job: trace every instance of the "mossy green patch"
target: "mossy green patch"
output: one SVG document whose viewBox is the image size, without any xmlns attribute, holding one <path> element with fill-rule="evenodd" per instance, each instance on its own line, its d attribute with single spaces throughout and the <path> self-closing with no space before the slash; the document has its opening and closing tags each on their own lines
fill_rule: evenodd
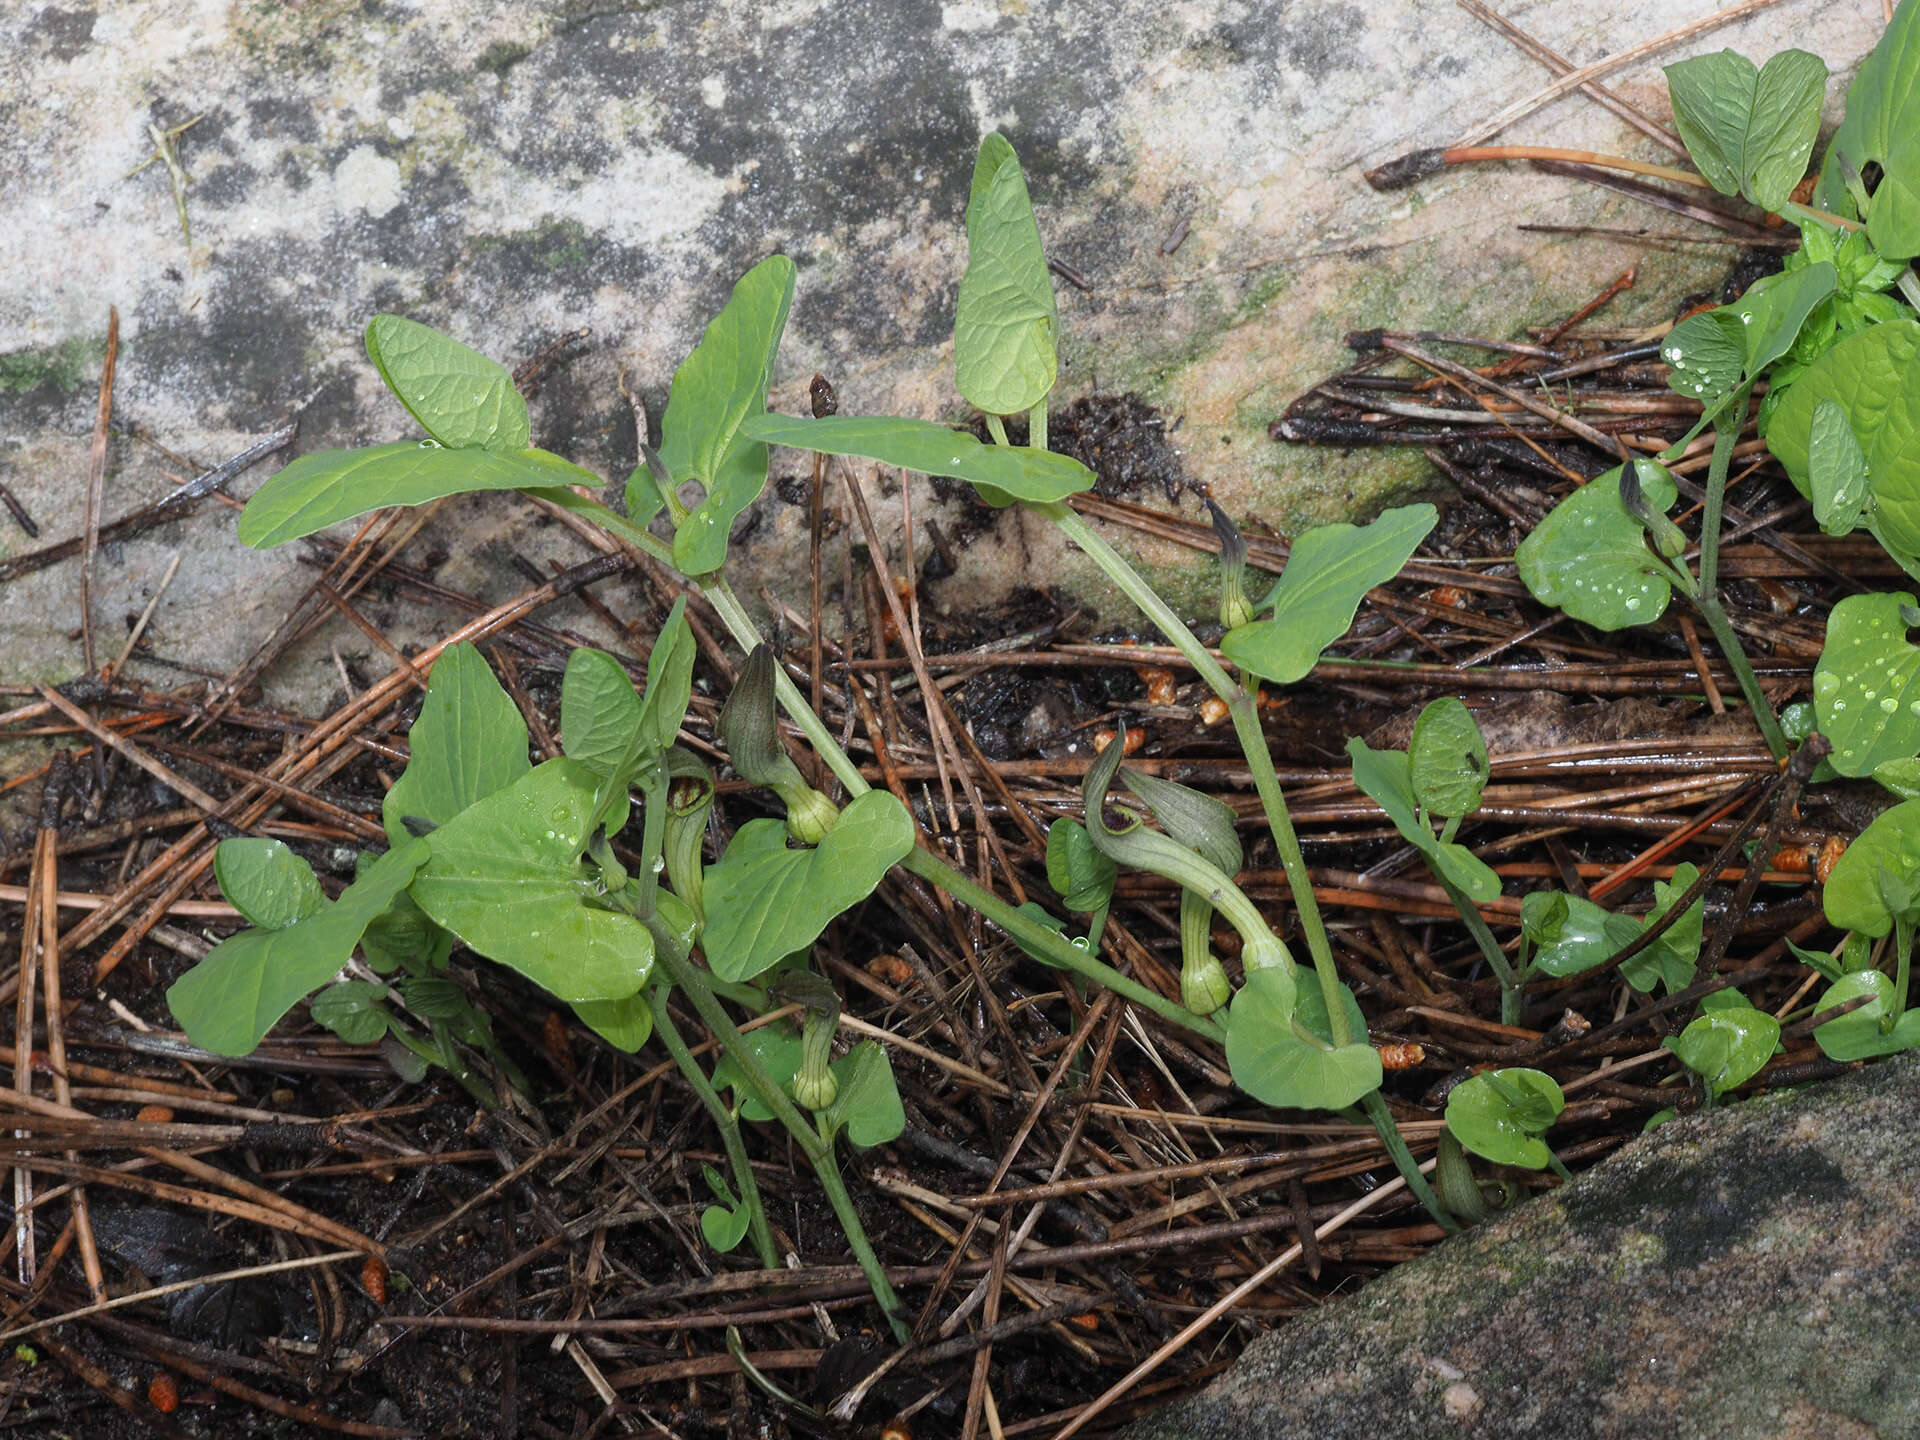
<svg viewBox="0 0 1920 1440">
<path fill-rule="evenodd" d="M 485 48 L 475 62 L 477 70 L 491 73 L 504 78 L 513 67 L 532 53 L 532 47 L 522 42 L 502 40 L 493 42 Z"/>
<path fill-rule="evenodd" d="M 64 394 L 70 394 L 81 388 L 98 364 L 105 342 L 97 338 L 75 336 L 66 339 L 51 347 L 16 350 L 0 356 L 0 393 L 25 393 L 48 385 Z"/>
</svg>

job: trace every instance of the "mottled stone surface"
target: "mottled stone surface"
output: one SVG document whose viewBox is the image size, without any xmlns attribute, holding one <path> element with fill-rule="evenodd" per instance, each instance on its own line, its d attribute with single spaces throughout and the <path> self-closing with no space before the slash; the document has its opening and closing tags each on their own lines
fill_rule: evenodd
<svg viewBox="0 0 1920 1440">
<path fill-rule="evenodd" d="M 1558 1190 L 1264 1339 L 1205 1393 L 1125 1431 L 1128 1440 L 1282 1440 L 1428 1440 L 1455 1435 L 1525 1440 L 1883 1440 L 1920 1435 L 1920 1205 L 1919 1056 L 1908 1055 L 1828 1083 L 1670 1123 Z"/>
<path fill-rule="evenodd" d="M 1092 287 L 1061 285 L 1066 365 L 1061 394 L 1137 392 L 1177 420 L 1185 470 L 1236 509 L 1281 525 L 1372 507 L 1425 481 L 1417 457 L 1290 452 L 1266 439 L 1264 424 L 1306 383 L 1341 363 L 1346 329 L 1380 324 L 1500 332 L 1567 312 L 1642 254 L 1616 240 L 1518 233 L 1518 220 L 1672 224 L 1597 191 L 1519 169 L 1456 173 L 1397 196 L 1368 191 L 1359 169 L 1454 134 L 1545 81 L 1546 72 L 1445 0 L 1385 4 L 1122 0 L 1103 6 L 1003 0 L 705 0 L 694 4 L 585 0 L 13 0 L 0 15 L 0 473 L 55 539 L 76 532 L 106 307 L 123 319 L 116 415 L 179 456 L 115 437 L 105 514 L 130 510 L 304 406 L 301 449 L 397 438 L 410 428 L 360 355 L 359 330 L 377 309 L 408 312 L 512 362 L 572 327 L 592 326 L 594 347 L 551 380 L 536 404 L 535 439 L 613 477 L 631 466 L 634 444 L 615 380 L 622 367 L 658 415 L 672 370 L 739 272 L 775 248 L 799 262 L 801 287 L 774 399 L 796 408 L 815 368 L 837 379 L 848 413 L 956 414 L 947 332 L 963 251 L 960 221 L 974 143 L 989 125 L 1008 132 L 1024 156 L 1050 248 Z M 255 555 L 231 544 L 227 509 L 209 504 L 198 518 L 102 555 L 100 623 L 117 635 L 177 550 L 187 558 L 153 625 L 160 651 L 219 670 L 245 654 L 304 582 L 292 554 Z M 0 679 L 65 678 L 78 669 L 76 578 L 69 565 L 12 584 L 0 616 Z M 521 582 L 502 559 L 510 545 L 541 561 L 544 541 L 509 501 L 448 506 L 425 539 L 447 555 L 445 581 L 499 595 Z M 1860 0 L 1792 1 L 1688 45 L 1769 53 L 1785 32 L 1847 73 L 1873 40 L 1878 11 Z M 1718 0 L 1570 6 L 1537 0 L 1510 12 L 1572 59 L 1587 61 L 1717 7 Z M 1039 574 L 1087 588 L 1081 564 L 1013 513 L 972 543 L 938 605 Z M 1621 316 L 1654 316 L 1719 270 L 1726 252 L 1708 245 L 1652 255 Z M 1521 124 L 1512 136 L 1649 154 L 1647 142 L 1577 96 Z M 791 577 L 805 540 L 800 510 L 768 493 L 747 537 L 757 585 Z M 128 175 L 153 150 L 147 131 L 197 118 L 179 138 L 193 242 L 183 238 L 163 166 Z M 289 697 L 335 685 L 333 660 L 318 645 L 272 677 Z M 1656 63 L 1614 76 L 1620 91 L 1657 112 L 1666 106 Z M 374 618 L 404 641 L 444 624 L 376 603 Z M 343 626 L 340 642 L 377 672 L 387 661 Z M 0 519 L 0 553 L 31 543 Z"/>
</svg>

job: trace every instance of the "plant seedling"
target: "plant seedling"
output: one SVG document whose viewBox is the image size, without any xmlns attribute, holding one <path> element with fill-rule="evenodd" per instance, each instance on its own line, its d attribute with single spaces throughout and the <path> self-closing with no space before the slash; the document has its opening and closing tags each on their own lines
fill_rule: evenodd
<svg viewBox="0 0 1920 1440">
<path fill-rule="evenodd" d="M 1536 1170 L 1550 1167 L 1565 1180 L 1572 1177 L 1541 1138 L 1564 1110 L 1565 1100 L 1558 1084 L 1543 1072 L 1527 1067 L 1482 1071 L 1454 1087 L 1448 1096 L 1445 1114 L 1447 1129 L 1464 1148 L 1494 1163 L 1514 1165 Z"/>
<path fill-rule="evenodd" d="M 1753 1007 L 1737 989 L 1725 989 L 1704 997 L 1700 1015 L 1678 1036 L 1668 1036 L 1661 1043 L 1701 1079 L 1708 1105 L 1757 1074 L 1779 1049 L 1780 1022 L 1774 1017 Z"/>
</svg>

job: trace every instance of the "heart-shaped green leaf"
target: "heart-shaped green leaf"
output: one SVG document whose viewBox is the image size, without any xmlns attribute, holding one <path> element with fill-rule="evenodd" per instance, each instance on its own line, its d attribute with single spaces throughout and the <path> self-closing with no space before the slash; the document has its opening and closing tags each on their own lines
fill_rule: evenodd
<svg viewBox="0 0 1920 1440">
<path fill-rule="evenodd" d="M 742 433 L 742 421 L 764 412 L 773 364 L 792 303 L 796 271 L 790 258 L 775 254 L 752 268 L 737 282 L 726 305 L 706 329 L 700 342 L 675 372 L 662 425 L 660 457 L 676 481 L 698 480 L 707 492 L 704 500 L 680 523 L 674 538 L 674 565 L 687 575 L 703 575 L 721 569 L 733 521 L 759 496 L 767 481 L 768 456 L 765 444 Z M 643 508 L 634 504 L 636 487 L 629 483 L 629 508 Z"/>
<path fill-rule="evenodd" d="M 1835 605 L 1829 619 L 1825 643 L 1814 673 L 1814 696 L 1820 731 L 1834 744 L 1830 762 L 1835 772 L 1848 777 L 1868 775 L 1884 762 L 1908 760 L 1920 751 L 1920 650 L 1909 641 L 1900 609 L 1916 603 L 1913 594 L 1898 592 L 1847 596 Z"/>
<path fill-rule="evenodd" d="M 1356 785 L 1381 807 L 1402 837 L 1415 846 L 1446 879 L 1477 903 L 1489 903 L 1502 893 L 1499 877 L 1464 846 L 1454 842 L 1442 842 L 1420 815 L 1407 752 L 1371 749 L 1357 736 L 1347 742 Z"/>
<path fill-rule="evenodd" d="M 390 1016 L 384 1003 L 389 992 L 386 986 L 362 981 L 343 981 L 328 987 L 314 996 L 308 1008 L 314 1021 L 349 1044 L 370 1044 L 384 1037 L 389 1030 Z"/>
<path fill-rule="evenodd" d="M 872 1041 L 862 1041 L 831 1067 L 837 1083 L 835 1101 L 819 1114 L 822 1127 L 832 1137 L 844 1132 L 851 1143 L 859 1148 L 870 1148 L 896 1139 L 905 1129 L 905 1117 L 888 1056 L 882 1046 Z"/>
<path fill-rule="evenodd" d="M 476 952 L 518 971 L 568 1002 L 618 999 L 634 994 L 646 980 L 654 957 L 651 936 L 634 918 L 599 907 L 595 872 L 581 860 L 597 777 L 577 761 L 557 758 L 532 769 L 516 783 L 471 805 L 428 837 L 431 858 L 413 883 L 413 896 L 422 909 Z M 625 821 L 624 793 L 607 825 L 612 833 Z"/>
<path fill-rule="evenodd" d="M 1845 178 L 1848 169 L 1859 175 L 1876 165 L 1882 173 L 1865 215 L 1868 236 L 1881 255 L 1902 261 L 1920 254 L 1920 3 L 1903 0 L 1877 45 L 1860 68 L 1847 94 L 1845 119 L 1834 135 L 1814 198 L 1823 208 L 1844 212 L 1851 209 Z"/>
<path fill-rule="evenodd" d="M 1540 1137 L 1564 1109 L 1564 1097 L 1557 1083 L 1542 1071 L 1518 1067 L 1479 1073 L 1456 1086 L 1448 1095 L 1445 1116 L 1447 1127 L 1463 1147 L 1495 1163 L 1542 1169 L 1550 1163 L 1551 1153 Z"/>
<path fill-rule="evenodd" d="M 1746 373 L 1746 329 L 1730 307 L 1719 307 L 1688 316 L 1670 330 L 1661 345 L 1661 356 L 1671 369 L 1667 384 L 1678 394 L 1701 402 L 1703 412 L 1699 421 L 1682 440 L 1689 440 L 1716 417 L 1738 389 Z"/>
<path fill-rule="evenodd" d="M 1221 642 L 1221 650 L 1235 665 L 1276 684 L 1290 684 L 1308 674 L 1326 649 L 1349 630 L 1359 604 L 1369 590 L 1394 578 L 1438 520 L 1435 508 L 1425 503 L 1388 510 L 1368 526 L 1337 524 L 1309 530 L 1294 542 L 1282 577 L 1256 611 L 1272 610 L 1272 616 L 1230 629 Z"/>
<path fill-rule="evenodd" d="M 337 522 L 386 506 L 415 506 L 450 495 L 470 492 L 601 484 L 597 476 L 543 450 L 450 449 L 433 442 L 402 442 L 359 449 L 314 452 L 295 460 L 264 482 L 249 501 L 236 529 L 243 544 L 265 549 L 317 532 Z"/>
<path fill-rule="evenodd" d="M 1704 926 L 1704 899 L 1696 899 L 1688 910 L 1642 951 L 1622 962 L 1619 972 L 1636 991 L 1649 992 L 1662 983 L 1669 993 L 1685 988 L 1694 977 Z M 1690 864 L 1676 865 L 1671 881 L 1654 881 L 1655 904 L 1645 923 L 1650 929 L 1699 878 L 1698 868 Z"/>
<path fill-rule="evenodd" d="M 1366 1042 L 1366 1024 L 1350 992 L 1341 986 L 1341 1001 L 1353 1042 L 1335 1048 L 1320 986 L 1311 983 L 1296 991 L 1291 973 L 1279 968 L 1250 971 L 1228 1010 L 1226 1052 L 1234 1082 L 1245 1092 L 1266 1104 L 1302 1109 L 1341 1109 L 1379 1087 L 1383 1072 L 1378 1053 Z"/>
<path fill-rule="evenodd" d="M 988 502 L 1003 505 L 1010 499 L 1037 503 L 1055 502 L 1092 487 L 1097 477 L 1073 457 L 1025 446 L 984 445 L 970 434 L 926 421 L 891 417 L 830 417 L 812 421 L 768 412 L 745 423 L 742 432 L 766 442 L 819 452 L 864 458 L 918 473 L 961 479 L 977 487 Z"/>
<path fill-rule="evenodd" d="M 702 1209 L 699 1222 L 703 1238 L 718 1253 L 727 1253 L 737 1247 L 747 1234 L 751 1219 L 749 1210 L 743 1204 L 732 1209 L 714 1204 Z"/>
<path fill-rule="evenodd" d="M 1877 877 L 1883 869 L 1909 884 L 1920 878 L 1920 800 L 1907 800 L 1881 813 L 1856 838 L 1832 868 L 1823 892 L 1824 911 L 1830 924 L 1877 939 L 1893 929 L 1893 917 L 1882 896 Z"/>
<path fill-rule="evenodd" d="M 969 403 L 985 413 L 1001 415 L 1027 411 L 1049 394 L 1057 375 L 1055 299 L 1042 243 L 1021 168 L 1011 145 L 1000 134 L 988 133 L 979 146 L 966 220 L 970 256 L 957 298 L 954 338 L 957 387 Z"/>
<path fill-rule="evenodd" d="M 1866 996 L 1867 1004 L 1814 1028 L 1813 1037 L 1829 1060 L 1846 1062 L 1897 1053 L 1920 1046 L 1920 1010 L 1909 1009 L 1902 1012 L 1890 1030 L 1881 1029 L 1894 1001 L 1895 982 L 1879 970 L 1862 970 L 1843 975 L 1826 991 L 1815 1011 L 1815 1020 L 1822 1013 Z"/>
<path fill-rule="evenodd" d="M 1729 49 L 1666 66 L 1676 127 L 1701 173 L 1724 195 L 1740 194 L 1768 211 L 1779 211 L 1805 172 L 1818 131 L 1827 70 L 1823 61 L 1806 51 L 1784 50 L 1769 58 L 1763 69 Z"/>
<path fill-rule="evenodd" d="M 1763 1068 L 1779 1044 L 1780 1022 L 1771 1015 L 1745 1004 L 1712 1009 L 1691 1022 L 1678 1037 L 1667 1037 L 1663 1042 L 1689 1069 L 1701 1076 L 1711 1094 L 1716 1097 L 1744 1083 Z"/>
<path fill-rule="evenodd" d="M 422 709 L 409 732 L 410 757 L 405 771 L 383 799 L 383 820 L 393 845 L 398 846 L 413 836 L 404 823 L 409 816 L 442 826 L 471 805 L 517 781 L 530 771 L 528 727 L 515 704 L 498 682 L 481 653 L 468 642 L 447 647 L 434 664 Z"/>
<path fill-rule="evenodd" d="M 1865 457 L 1873 518 L 1888 544 L 1910 555 L 1920 550 L 1920 323 L 1906 320 L 1878 324 L 1842 339 L 1803 372 L 1774 411 L 1766 441 L 1802 494 L 1811 495 L 1812 416 L 1822 399 L 1834 402 L 1842 409 Z"/>
<path fill-rule="evenodd" d="M 703 942 L 711 968 L 723 981 L 750 981 L 787 955 L 810 947 L 831 920 L 871 894 L 892 866 L 913 849 L 913 824 L 904 807 L 886 791 L 869 791 L 849 803 L 820 844 L 812 849 L 787 849 L 785 825 L 773 819 L 755 819 L 742 826 L 719 862 L 707 870 L 703 900 L 708 923 Z"/>
<path fill-rule="evenodd" d="M 1825 534 L 1844 536 L 1858 527 L 1870 493 L 1867 458 L 1850 426 L 1845 412 L 1832 400 L 1823 398 L 1815 404 L 1810 430 L 1808 459 L 1809 481 L 1815 517 Z"/>
<path fill-rule="evenodd" d="M 1523 924 L 1527 924 L 1539 948 L 1531 964 L 1535 971 L 1558 978 L 1577 975 L 1603 964 L 1636 938 L 1641 928 L 1632 916 L 1615 914 L 1582 897 L 1538 891 L 1523 900 Z"/>
<path fill-rule="evenodd" d="M 168 989 L 168 1004 L 193 1043 L 216 1054 L 235 1056 L 250 1053 L 275 1023 L 300 999 L 333 976 L 347 961 L 366 928 L 407 886 L 428 856 L 424 842 L 413 841 L 380 857 L 334 902 L 281 929 L 249 929 L 223 942 Z"/>
<path fill-rule="evenodd" d="M 215 852 L 214 871 L 223 896 L 253 925 L 268 930 L 281 930 L 320 911 L 327 900 L 311 867 L 278 840 L 242 836 L 221 841 Z"/>
<path fill-rule="evenodd" d="M 1049 882 L 1068 909 L 1080 912 L 1091 912 L 1109 903 L 1118 873 L 1115 863 L 1095 847 L 1084 826 L 1078 821 L 1062 818 L 1049 825 L 1045 860 Z"/>
<path fill-rule="evenodd" d="M 1535 598 L 1601 630 L 1614 630 L 1650 623 L 1662 616 L 1672 593 L 1669 581 L 1645 543 L 1643 526 L 1624 506 L 1620 492 L 1621 470 L 1617 467 L 1581 486 L 1565 499 L 1520 543 L 1515 556 L 1520 576 Z M 1648 466 L 1641 473 L 1642 492 L 1652 506 L 1663 514 L 1677 499 L 1677 489 L 1662 467 Z"/>
<path fill-rule="evenodd" d="M 1483 736 L 1470 710 L 1456 697 L 1444 697 L 1428 704 L 1416 720 L 1408 751 L 1410 786 L 1417 800 L 1430 814 L 1448 818 L 1470 815 L 1479 807 L 1481 796 L 1490 775 L 1490 763 Z"/>
<path fill-rule="evenodd" d="M 507 452 L 526 450 L 530 436 L 528 408 L 506 367 L 430 328 L 397 315 L 384 314 L 375 316 L 365 332 L 366 351 L 387 385 L 430 436 L 448 448 L 478 448 Z"/>
</svg>

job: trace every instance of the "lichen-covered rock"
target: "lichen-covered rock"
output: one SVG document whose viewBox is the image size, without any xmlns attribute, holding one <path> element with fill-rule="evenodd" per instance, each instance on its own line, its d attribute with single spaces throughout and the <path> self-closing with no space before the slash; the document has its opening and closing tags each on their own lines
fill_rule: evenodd
<svg viewBox="0 0 1920 1440">
<path fill-rule="evenodd" d="M 1226 1376 L 1198 1396 L 1130 1428 L 1126 1440 L 1426 1440 L 1455 1435 L 1521 1440 L 1884 1440 L 1920 1434 L 1920 1227 L 1920 1056 L 1907 1055 L 1822 1085 L 1776 1094 L 1663 1126 L 1575 1180 L 1253 1345 Z"/>
<path fill-rule="evenodd" d="M 1417 456 L 1285 451 L 1263 427 L 1303 385 L 1341 363 L 1346 329 L 1379 325 L 1497 331 L 1566 312 L 1642 255 L 1616 238 L 1520 234 L 1516 220 L 1647 219 L 1601 192 L 1517 168 L 1445 176 L 1412 193 L 1373 194 L 1360 167 L 1448 137 L 1546 80 L 1545 71 L 1447 1 L 1050 5 L 1014 0 L 728 0 L 671 4 L 465 0 L 14 0 L 0 24 L 0 474 L 54 539 L 77 532 L 106 310 L 118 306 L 122 338 L 106 515 L 122 514 L 300 410 L 302 450 L 402 437 L 410 426 L 360 355 L 359 332 L 375 310 L 404 311 L 512 363 L 564 331 L 591 326 L 593 348 L 549 378 L 536 404 L 535 440 L 614 478 L 633 464 L 632 422 L 616 386 L 622 369 L 658 417 L 673 368 L 744 269 L 773 249 L 793 255 L 802 277 L 774 399 L 797 410 L 814 369 L 838 381 L 845 413 L 955 414 L 948 337 L 972 152 L 982 130 L 1002 128 L 1023 154 L 1049 246 L 1088 286 L 1062 285 L 1063 401 L 1090 391 L 1143 394 L 1177 430 L 1183 468 L 1235 510 L 1281 526 L 1366 508 L 1425 479 Z M 104 553 L 97 588 L 102 625 L 139 611 L 174 551 L 188 555 L 150 632 L 162 654 L 223 670 L 248 652 L 307 582 L 291 555 L 240 552 L 217 504 L 193 520 Z M 68 678 L 78 667 L 76 579 L 69 565 L 13 582 L 0 621 L 0 680 Z M 975 599 L 1038 572 L 1086 588 L 1085 567 L 1015 512 L 971 543 L 950 593 Z M 1521 19 L 1582 62 L 1670 26 L 1708 1 L 1634 0 L 1626 5 L 1537 7 Z M 540 548 L 509 501 L 451 507 L 430 532 L 472 586 L 519 584 L 497 551 Z M 1846 73 L 1875 38 L 1874 5 L 1796 5 L 1793 37 Z M 746 520 L 757 585 L 797 573 L 805 512 L 772 492 Z M 1619 314 L 1649 316 L 1720 268 L 1723 252 L 1708 245 L 1652 256 Z M 1577 96 L 1526 122 L 1515 134 L 1606 150 L 1648 145 Z M 1779 46 L 1779 10 L 1692 41 L 1763 54 Z M 182 234 L 167 166 L 151 163 L 153 136 L 176 134 L 191 242 Z M 283 691 L 336 683 L 323 645 L 278 675 Z M 1652 61 L 1611 78 L 1631 98 L 1663 111 L 1665 91 Z M 0 559 L 33 543 L 0 518 Z M 408 614 L 373 616 L 405 642 Z M 343 628 L 347 649 L 387 664 Z M 898 500 L 877 507 L 897 535 Z"/>
</svg>

